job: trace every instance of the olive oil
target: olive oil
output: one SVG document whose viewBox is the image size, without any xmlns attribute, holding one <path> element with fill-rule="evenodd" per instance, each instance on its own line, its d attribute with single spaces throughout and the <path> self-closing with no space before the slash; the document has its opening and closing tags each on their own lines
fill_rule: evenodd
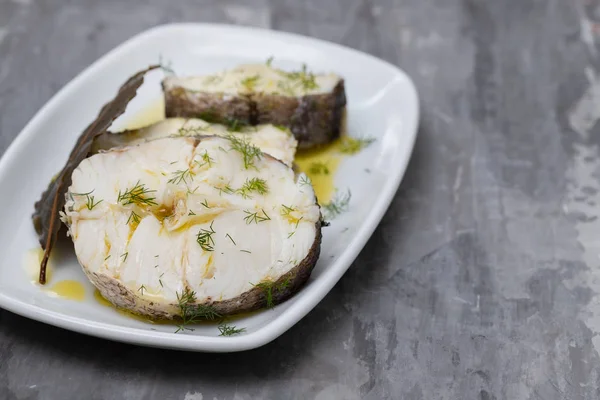
<svg viewBox="0 0 600 400">
<path fill-rule="evenodd" d="M 304 172 L 311 180 L 315 193 L 320 204 L 324 204 L 330 202 L 332 197 L 335 192 L 335 186 L 334 182 L 335 174 L 344 156 L 339 150 L 341 139 L 338 139 L 331 143 L 314 149 L 304 150 L 300 150 L 296 153 L 295 162 L 301 172 Z"/>
<path fill-rule="evenodd" d="M 85 288 L 82 283 L 74 280 L 64 280 L 58 282 L 52 286 L 46 291 L 56 296 L 67 299 L 82 302 L 85 298 Z"/>
<path fill-rule="evenodd" d="M 140 321 L 146 323 L 152 324 L 163 323 L 167 323 L 167 321 L 155 321 L 132 313 L 125 310 L 120 309 L 116 307 L 111 303 L 103 297 L 99 290 L 96 289 L 94 292 L 94 298 L 99 305 L 114 309 L 118 313 L 126 317 Z M 173 321 L 168 323 L 173 324 Z"/>
</svg>

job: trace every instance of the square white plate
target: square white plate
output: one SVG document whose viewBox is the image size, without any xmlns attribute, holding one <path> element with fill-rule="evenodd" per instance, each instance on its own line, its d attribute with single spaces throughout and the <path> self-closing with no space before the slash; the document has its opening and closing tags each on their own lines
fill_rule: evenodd
<svg viewBox="0 0 600 400">
<path fill-rule="evenodd" d="M 104 56 L 70 82 L 47 103 L 26 126 L 0 160 L 0 217 L 3 222 L 0 228 L 0 307 L 33 319 L 82 333 L 114 340 L 150 346 L 199 351 L 228 352 L 256 348 L 275 339 L 304 317 L 331 289 L 349 267 L 377 226 L 396 192 L 407 165 L 416 136 L 419 110 L 417 93 L 411 79 L 396 67 L 366 54 L 334 44 L 297 35 L 250 28 L 204 24 L 175 24 L 154 28 L 134 37 Z M 84 275 L 70 248 L 58 249 L 52 283 L 68 278 L 85 284 L 85 300 L 80 302 L 51 296 L 42 288 L 32 282 L 22 265 L 29 251 L 39 245 L 31 221 L 33 206 L 53 175 L 61 169 L 77 137 L 96 116 L 102 105 L 113 98 L 119 86 L 133 73 L 159 61 L 160 56 L 171 62 L 179 75 L 210 73 L 242 63 L 261 62 L 274 55 L 278 68 L 297 69 L 305 62 L 311 70 L 336 72 L 345 78 L 348 102 L 348 133 L 352 136 L 371 136 L 378 140 L 357 155 L 344 159 L 335 176 L 335 187 L 352 190 L 350 209 L 324 229 L 321 256 L 307 285 L 288 301 L 274 308 L 235 321 L 235 326 L 247 328 L 245 333 L 231 337 L 220 337 L 216 325 L 199 326 L 194 331 L 175 334 L 174 326 L 150 324 L 121 315 L 113 309 L 100 305 L 93 297 L 94 289 Z M 125 115 L 115 122 L 115 127 L 159 98 L 162 72 L 151 72 L 129 106 Z"/>
</svg>

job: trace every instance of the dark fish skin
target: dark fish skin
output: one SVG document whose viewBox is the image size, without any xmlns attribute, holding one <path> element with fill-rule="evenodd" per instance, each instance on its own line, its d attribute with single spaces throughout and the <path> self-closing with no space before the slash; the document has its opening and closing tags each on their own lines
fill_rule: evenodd
<svg viewBox="0 0 600 400">
<path fill-rule="evenodd" d="M 243 124 L 257 125 L 267 123 L 289 127 L 298 142 L 298 147 L 302 149 L 309 148 L 331 142 L 340 136 L 343 112 L 346 105 L 346 99 L 344 81 L 340 80 L 331 93 L 310 95 L 299 97 L 259 93 L 234 95 L 196 91 L 191 91 L 179 86 L 173 86 L 163 81 L 166 117 L 201 118 L 211 122 L 224 123 L 232 120 L 236 120 Z"/>
</svg>

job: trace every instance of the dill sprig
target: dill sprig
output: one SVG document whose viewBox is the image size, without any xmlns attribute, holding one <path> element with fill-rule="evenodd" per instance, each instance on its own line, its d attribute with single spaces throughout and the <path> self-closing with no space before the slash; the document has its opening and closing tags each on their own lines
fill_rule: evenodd
<svg viewBox="0 0 600 400">
<path fill-rule="evenodd" d="M 309 168 L 309 172 L 313 174 L 316 174 L 321 175 L 319 174 L 329 175 L 330 171 L 328 165 L 324 162 L 314 162 L 310 164 Z"/>
<path fill-rule="evenodd" d="M 264 179 L 256 178 L 257 177 L 250 179 L 246 179 L 245 183 L 243 184 L 241 188 L 236 190 L 236 193 L 240 194 L 244 198 L 250 198 L 252 191 L 262 195 L 266 194 L 268 191 L 268 187 L 266 182 Z"/>
<path fill-rule="evenodd" d="M 168 180 L 168 183 L 178 184 L 182 183 L 187 184 L 187 180 L 188 178 L 191 180 L 194 174 L 189 168 L 185 170 L 178 170 L 172 173 L 173 177 L 172 178 Z"/>
<path fill-rule="evenodd" d="M 273 295 L 281 292 L 288 287 L 291 279 L 287 278 L 278 284 L 276 282 L 267 280 L 261 282 L 253 286 L 257 287 L 261 289 L 265 295 L 267 308 L 271 308 L 274 307 Z"/>
<path fill-rule="evenodd" d="M 281 215 L 289 218 L 292 212 L 297 211 L 297 209 L 292 207 L 287 206 L 284 204 L 282 204 Z"/>
<path fill-rule="evenodd" d="M 200 229 L 197 235 L 197 242 L 201 247 L 205 251 L 214 251 L 214 241 L 212 235 L 217 232 L 213 231 L 213 226 L 214 220 L 210 225 L 209 230 L 204 229 Z"/>
<path fill-rule="evenodd" d="M 202 161 L 203 162 L 197 161 L 199 160 L 194 160 L 197 165 L 201 168 L 205 165 L 208 165 L 210 169 L 211 166 L 212 168 L 212 164 L 214 161 L 214 159 L 210 157 L 210 156 L 207 150 L 205 150 L 205 152 L 201 155 Z"/>
<path fill-rule="evenodd" d="M 166 62 L 164 60 L 162 55 L 159 55 L 158 65 L 159 65 L 161 70 L 166 74 L 164 75 L 177 75 L 172 67 L 172 61 L 170 60 Z"/>
<path fill-rule="evenodd" d="M 131 223 L 129 222 L 132 222 L 137 225 L 138 224 L 140 223 L 140 217 L 135 211 L 131 211 L 131 213 L 126 223 L 127 225 Z"/>
<path fill-rule="evenodd" d="M 253 222 L 257 224 L 260 222 L 263 222 L 271 219 L 266 213 L 263 208 L 262 210 L 261 208 L 262 215 L 258 214 L 258 212 L 251 213 L 250 211 L 244 210 L 244 211 L 247 215 L 244 219 L 248 225 L 252 223 Z"/>
<path fill-rule="evenodd" d="M 191 209 L 190 211 L 189 209 L 188 216 L 195 216 L 196 215 Z"/>
<path fill-rule="evenodd" d="M 206 208 L 211 208 L 208 204 L 207 199 L 205 199 L 204 202 L 203 202 L 200 204 Z"/>
<path fill-rule="evenodd" d="M 236 118 L 231 118 L 227 117 L 221 121 L 225 126 L 229 132 L 240 132 L 244 130 L 244 128 L 248 126 L 248 124 L 247 123 Z"/>
<path fill-rule="evenodd" d="M 348 188 L 347 192 L 341 194 L 337 192 L 332 200 L 328 203 L 323 205 L 328 218 L 332 219 L 344 212 L 347 211 L 351 197 L 351 193 Z"/>
<path fill-rule="evenodd" d="M 260 78 L 259 75 L 253 75 L 242 80 L 241 83 L 247 90 L 253 90 L 255 87 Z"/>
<path fill-rule="evenodd" d="M 194 304 L 196 301 L 196 293 L 187 288 L 181 293 L 176 293 L 178 301 L 178 307 L 179 307 L 182 320 L 182 324 L 178 326 L 176 333 L 185 330 L 191 330 L 187 325 L 200 322 L 203 320 L 214 320 L 222 317 L 214 308 L 214 307 L 206 305 L 198 305 Z"/>
<path fill-rule="evenodd" d="M 231 149 L 237 151 L 242 155 L 244 164 L 244 168 L 247 169 L 252 166 L 253 167 L 256 160 L 260 160 L 262 156 L 262 153 L 260 149 L 254 146 L 247 141 L 236 137 L 232 135 L 227 136 L 231 143 Z"/>
<path fill-rule="evenodd" d="M 218 326 L 220 333 L 219 337 L 220 336 L 232 336 L 240 333 L 245 332 L 246 328 L 236 328 L 236 326 L 231 326 L 226 324 L 222 324 Z"/>
<path fill-rule="evenodd" d="M 347 137 L 343 137 L 339 148 L 340 152 L 348 154 L 355 154 L 367 147 L 377 139 L 369 137 L 360 138 L 356 138 L 345 136 Z"/>
<path fill-rule="evenodd" d="M 227 194 L 231 194 L 235 193 L 235 191 L 231 186 L 227 184 L 228 185 L 218 187 L 214 187 L 219 190 L 219 195 L 222 195 L 223 192 Z"/>
<path fill-rule="evenodd" d="M 307 70 L 306 64 L 303 64 L 302 69 L 297 72 L 280 72 L 285 76 L 291 80 L 295 82 L 295 84 L 301 86 L 304 90 L 308 90 L 320 88 L 316 82 L 316 78 L 315 75 Z"/>
<path fill-rule="evenodd" d="M 145 285 L 142 284 L 138 290 L 139 291 L 140 291 L 142 296 L 144 295 L 144 291 L 146 291 L 147 290 L 145 286 Z"/>
<path fill-rule="evenodd" d="M 95 202 L 94 198 L 95 197 L 90 194 L 94 192 L 94 190 L 91 191 L 86 193 L 72 193 L 73 196 L 85 196 L 86 198 L 86 206 L 90 211 L 99 204 L 103 201 L 102 199 L 96 202 Z"/>
<path fill-rule="evenodd" d="M 308 186 L 312 185 L 312 183 L 310 179 L 307 175 L 303 174 L 301 174 L 299 178 L 299 183 L 303 186 L 307 185 Z"/>
<path fill-rule="evenodd" d="M 228 234 L 225 235 L 225 236 L 230 239 L 231 242 L 235 245 L 237 245 L 233 238 Z"/>
<path fill-rule="evenodd" d="M 123 258 L 123 262 L 125 262 L 128 256 L 128 252 L 123 253 L 120 257 L 122 257 Z"/>
<path fill-rule="evenodd" d="M 150 206 L 151 205 L 158 205 L 155 201 L 156 197 L 151 197 L 150 194 L 156 192 L 156 190 L 151 190 L 147 189 L 145 185 L 140 183 L 139 179 L 132 189 L 126 189 L 123 193 L 119 191 L 117 202 L 124 205 L 135 204 L 139 206 L 142 205 Z"/>
</svg>

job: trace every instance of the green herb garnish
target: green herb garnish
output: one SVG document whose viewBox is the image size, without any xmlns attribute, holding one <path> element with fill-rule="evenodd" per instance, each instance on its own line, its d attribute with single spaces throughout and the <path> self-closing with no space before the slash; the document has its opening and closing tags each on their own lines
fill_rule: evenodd
<svg viewBox="0 0 600 400">
<path fill-rule="evenodd" d="M 351 194 L 350 190 L 346 190 L 348 192 L 341 194 L 337 192 L 332 200 L 329 203 L 322 205 L 325 210 L 328 218 L 332 219 L 337 216 L 346 211 L 347 211 L 349 203 L 351 198 Z"/>
<path fill-rule="evenodd" d="M 151 205 L 158 205 L 155 201 L 156 197 L 151 197 L 150 194 L 156 192 L 156 190 L 150 190 L 146 188 L 144 184 L 140 184 L 139 180 L 132 189 L 126 189 L 123 193 L 119 191 L 117 202 L 121 203 L 124 205 L 135 204 L 139 206 L 144 205 L 148 206 Z"/>
<path fill-rule="evenodd" d="M 260 149 L 254 146 L 247 141 L 236 137 L 232 135 L 227 136 L 231 143 L 231 149 L 237 151 L 242 155 L 245 169 L 247 169 L 250 167 L 254 167 L 255 160 L 260 160 L 262 156 L 262 153 Z"/>
<path fill-rule="evenodd" d="M 245 328 L 243 328 L 237 329 L 236 326 L 232 326 L 225 324 L 223 324 L 218 326 L 219 332 L 220 330 L 220 335 L 218 336 L 232 336 L 240 333 L 245 332 Z"/>
<path fill-rule="evenodd" d="M 86 206 L 90 211 L 103 201 L 104 200 L 100 200 L 96 202 L 95 202 L 94 198 L 95 197 L 90 194 L 94 192 L 94 190 L 91 191 L 86 193 L 70 193 L 74 196 L 85 196 L 86 198 Z"/>
<path fill-rule="evenodd" d="M 251 192 L 255 192 L 262 195 L 266 194 L 268 191 L 267 183 L 264 179 L 256 178 L 248 179 L 246 181 L 240 189 L 236 190 L 236 193 L 240 194 L 243 198 L 247 198 L 251 197 Z"/>
<path fill-rule="evenodd" d="M 234 245 L 238 245 L 236 243 L 233 239 L 229 234 L 226 234 L 226 237 L 229 238 Z"/>
<path fill-rule="evenodd" d="M 221 316 L 214 307 L 205 305 L 195 305 L 196 299 L 196 293 L 187 288 L 181 293 L 176 293 L 178 301 L 178 307 L 179 307 L 182 320 L 182 324 L 178 326 L 176 333 L 185 330 L 194 330 L 186 327 L 187 325 L 200 322 L 203 320 L 214 320 L 222 317 Z"/>
<path fill-rule="evenodd" d="M 178 170 L 171 174 L 174 176 L 169 180 L 168 179 L 168 183 L 178 184 L 182 183 L 187 184 L 187 180 L 188 178 L 191 180 L 194 174 L 189 168 L 185 170 Z"/>
<path fill-rule="evenodd" d="M 261 209 L 262 215 L 259 215 L 258 212 L 251 213 L 250 211 L 244 210 L 244 211 L 247 215 L 244 219 L 246 222 L 246 224 L 250 224 L 253 222 L 257 224 L 264 221 L 271 220 L 271 219 L 266 213 L 263 209 Z"/>
<path fill-rule="evenodd" d="M 140 222 L 140 216 L 134 211 L 132 211 L 126 223 L 128 225 L 132 220 L 134 224 L 139 224 Z"/>
<path fill-rule="evenodd" d="M 214 251 L 214 241 L 212 236 L 215 232 L 213 229 L 213 225 L 214 221 L 210 224 L 209 230 L 203 229 L 200 230 L 197 235 L 197 242 L 201 247 L 205 251 Z"/>
<path fill-rule="evenodd" d="M 260 78 L 259 75 L 253 75 L 242 80 L 241 83 L 246 89 L 252 91 L 255 87 Z"/>
<path fill-rule="evenodd" d="M 345 136 L 347 137 L 343 137 L 339 148 L 340 152 L 348 154 L 355 154 L 367 147 L 377 139 L 373 138 L 355 138 Z"/>
</svg>

